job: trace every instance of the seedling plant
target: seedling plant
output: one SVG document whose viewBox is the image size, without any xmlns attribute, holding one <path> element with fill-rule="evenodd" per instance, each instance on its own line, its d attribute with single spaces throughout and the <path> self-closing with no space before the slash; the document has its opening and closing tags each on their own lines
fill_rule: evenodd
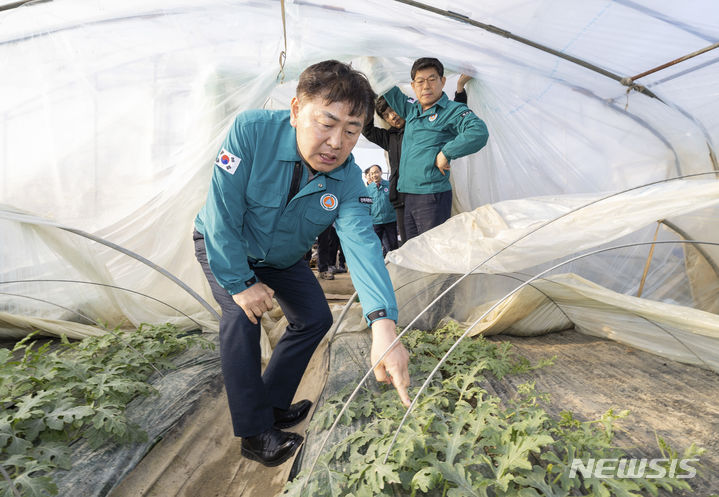
<svg viewBox="0 0 719 497">
<path fill-rule="evenodd" d="M 58 491 L 50 473 L 57 468 L 68 470 L 72 467 L 72 443 L 85 438 L 94 449 L 108 443 L 128 443 L 147 440 L 145 432 L 125 415 L 126 404 L 137 396 L 154 395 L 157 391 L 146 381 L 156 369 L 170 369 L 174 366 L 170 358 L 193 346 L 211 347 L 211 343 L 194 334 L 181 335 L 172 324 L 154 326 L 143 324 L 137 330 L 129 332 L 115 331 L 102 336 L 71 342 L 64 337 L 60 341 L 40 343 L 34 333 L 18 342 L 13 349 L 0 348 L 0 496 L 5 497 L 56 495 Z"/>
<path fill-rule="evenodd" d="M 374 385 L 364 389 L 344 413 L 341 423 L 354 428 L 347 437 L 338 440 L 321 454 L 312 473 L 302 472 L 284 488 L 287 496 L 336 497 L 408 496 L 475 497 L 562 497 L 578 495 L 629 497 L 657 496 L 660 490 L 691 490 L 688 482 L 677 473 L 661 478 L 622 478 L 570 477 L 571 462 L 576 458 L 625 458 L 628 453 L 616 444 L 615 433 L 619 428 L 618 421 L 628 416 L 628 411 L 609 410 L 597 420 L 580 421 L 567 411 L 555 418 L 547 414 L 548 395 L 537 391 L 533 382 L 520 384 L 514 398 L 504 401 L 488 392 L 486 379 L 491 376 L 500 379 L 509 374 L 524 374 L 553 364 L 554 358 L 534 364 L 516 354 L 509 342 L 495 342 L 478 337 L 463 341 L 446 362 L 400 432 L 395 444 L 390 448 L 391 441 L 405 411 L 393 389 Z M 420 384 L 462 333 L 456 322 L 432 332 L 411 330 L 404 337 L 404 344 L 412 353 L 410 372 L 415 384 Z M 352 390 L 351 386 L 326 401 L 313 418 L 311 430 L 320 434 L 331 426 Z M 667 458 L 696 458 L 703 451 L 692 445 L 680 455 L 659 438 L 660 452 Z"/>
</svg>

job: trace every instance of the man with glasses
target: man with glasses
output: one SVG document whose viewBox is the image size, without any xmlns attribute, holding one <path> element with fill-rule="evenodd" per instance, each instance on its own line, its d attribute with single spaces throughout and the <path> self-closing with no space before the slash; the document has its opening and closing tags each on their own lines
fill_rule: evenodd
<svg viewBox="0 0 719 497">
<path fill-rule="evenodd" d="M 389 105 L 381 95 L 375 102 L 375 112 L 391 127 L 386 128 L 374 126 L 374 120 L 370 119 L 366 124 L 362 132 L 367 139 L 384 149 L 388 154 L 388 163 L 390 171 L 389 178 L 389 199 L 396 213 L 397 230 L 400 236 L 400 247 L 407 239 L 404 223 L 404 194 L 398 192 L 397 187 L 399 179 L 399 169 L 405 122 Z M 457 87 L 454 100 L 460 103 L 467 104 L 467 94 L 464 86 L 473 78 L 465 74 L 461 74 L 457 82 Z"/>
<path fill-rule="evenodd" d="M 411 70 L 412 84 L 416 98 L 409 98 L 395 86 L 383 95 L 388 104 L 405 122 L 404 138 L 402 144 L 397 191 L 404 193 L 405 212 L 404 223 L 408 240 L 441 224 L 450 217 L 452 200 L 451 185 L 449 181 L 450 161 L 477 152 L 486 144 L 489 135 L 485 123 L 474 114 L 466 105 L 451 101 L 443 91 L 446 80 L 442 63 L 437 58 L 420 58 L 415 61 Z"/>
</svg>

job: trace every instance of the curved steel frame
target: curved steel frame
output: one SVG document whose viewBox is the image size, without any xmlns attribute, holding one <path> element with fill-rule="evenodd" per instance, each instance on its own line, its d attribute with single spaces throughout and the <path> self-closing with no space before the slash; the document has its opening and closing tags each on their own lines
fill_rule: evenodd
<svg viewBox="0 0 719 497">
<path fill-rule="evenodd" d="M 493 305 L 471 324 L 439 361 L 435 367 L 430 373 L 425 381 L 413 399 L 398 427 L 385 455 L 383 462 L 386 462 L 390 452 L 396 441 L 398 435 L 406 420 L 410 415 L 420 396 L 424 391 L 433 377 L 449 356 L 476 325 L 507 299 L 513 295 L 519 290 L 552 271 L 562 266 L 587 257 L 612 250 L 656 244 L 701 244 L 719 246 L 719 243 L 691 240 L 667 240 L 659 241 L 639 242 L 608 247 L 592 251 L 561 262 L 534 276 L 517 287 Z M 393 343 L 390 348 L 395 344 Z"/>
<path fill-rule="evenodd" d="M 168 307 L 181 314 L 201 328 L 203 327 L 203 325 L 179 309 L 168 303 L 144 293 L 124 287 L 109 284 L 86 281 L 67 279 L 26 279 L 24 280 L 14 280 L 0 281 L 0 285 L 18 283 L 33 283 L 48 282 L 71 283 L 84 284 L 98 286 L 120 290 L 136 294 L 155 301 Z M 78 314 L 81 313 L 67 309 Z M 218 332 L 218 330 L 209 330 L 214 332 Z M 93 319 L 92 321 L 96 323 Z"/>
<path fill-rule="evenodd" d="M 54 227 L 80 236 L 91 240 L 101 244 L 135 259 L 160 273 L 164 276 L 172 281 L 179 286 L 196 300 L 219 322 L 220 316 L 208 302 L 204 300 L 201 296 L 180 279 L 164 268 L 154 263 L 148 259 L 126 248 L 97 236 L 81 230 L 69 227 L 47 220 L 18 211 L 14 211 L 4 210 L 20 216 L 22 219 L 11 219 L 15 221 L 38 226 L 43 225 Z"/>
<path fill-rule="evenodd" d="M 0 295 L 5 295 L 25 298 L 61 308 L 70 312 L 76 314 L 102 328 L 119 340 L 126 346 L 136 353 L 146 362 L 162 377 L 165 377 L 162 373 L 150 360 L 145 357 L 143 353 L 129 344 L 120 336 L 110 329 L 86 315 L 76 310 L 71 309 L 65 306 L 43 299 L 16 293 L 4 292 L 0 292 Z"/>
</svg>

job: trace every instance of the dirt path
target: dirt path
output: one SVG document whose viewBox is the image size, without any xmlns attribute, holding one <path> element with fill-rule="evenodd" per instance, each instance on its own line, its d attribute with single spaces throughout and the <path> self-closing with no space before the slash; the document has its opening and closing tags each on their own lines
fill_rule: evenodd
<svg viewBox="0 0 719 497">
<path fill-rule="evenodd" d="M 719 491 L 719 435 L 719 374 L 690 365 L 685 365 L 604 339 L 588 336 L 571 330 L 533 338 L 510 337 L 502 335 L 490 339 L 509 341 L 516 347 L 517 352 L 534 362 L 542 358 L 557 356 L 555 366 L 534 372 L 530 375 L 509 377 L 501 381 L 489 381 L 491 386 L 501 398 L 506 399 L 514 395 L 517 385 L 530 380 L 536 381 L 536 389 L 551 394 L 550 414 L 556 415 L 563 410 L 571 410 L 580 419 L 596 419 L 612 407 L 617 412 L 628 408 L 631 414 L 619 423 L 626 431 L 618 435 L 617 439 L 623 447 L 633 447 L 629 453 L 636 457 L 661 457 L 656 440 L 661 437 L 680 453 L 693 442 L 707 450 L 699 462 L 705 466 L 705 472 L 691 481 L 697 495 L 705 496 Z"/>
</svg>

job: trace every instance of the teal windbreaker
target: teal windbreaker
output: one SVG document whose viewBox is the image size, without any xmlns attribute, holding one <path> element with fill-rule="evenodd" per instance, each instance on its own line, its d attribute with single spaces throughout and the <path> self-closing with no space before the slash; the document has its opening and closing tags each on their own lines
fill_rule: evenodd
<svg viewBox="0 0 719 497">
<path fill-rule="evenodd" d="M 390 223 L 396 221 L 396 213 L 389 199 L 389 193 L 390 185 L 387 180 L 382 179 L 379 186 L 375 182 L 371 182 L 367 187 L 367 194 L 371 197 L 372 201 L 371 211 L 372 221 L 375 225 Z"/>
<path fill-rule="evenodd" d="M 444 92 L 441 97 L 432 107 L 423 112 L 420 102 L 405 95 L 398 87 L 394 87 L 383 95 L 391 108 L 406 120 L 400 163 L 400 174 L 397 191 L 416 194 L 439 193 L 451 190 L 449 170 L 443 175 L 434 163 L 437 155 L 441 150 L 449 161 L 477 152 L 486 145 L 489 136 L 486 124 L 471 111 L 466 105 L 449 100 Z"/>
<path fill-rule="evenodd" d="M 297 150 L 295 129 L 289 123 L 289 111 L 256 110 L 239 113 L 217 157 L 206 202 L 195 219 L 195 228 L 204 235 L 210 268 L 219 284 L 231 294 L 242 292 L 254 276 L 247 259 L 255 265 L 284 269 L 296 263 L 312 245 L 317 235 L 334 222 L 365 316 L 382 309 L 386 310 L 386 317 L 396 321 L 398 312 L 391 281 L 383 261 L 380 243 L 372 227 L 370 204 L 360 170 L 351 154 L 343 165 L 328 173 L 317 173 L 310 182 L 307 168 L 303 166 L 300 191 L 287 203 L 295 163 L 302 161 Z"/>
</svg>

